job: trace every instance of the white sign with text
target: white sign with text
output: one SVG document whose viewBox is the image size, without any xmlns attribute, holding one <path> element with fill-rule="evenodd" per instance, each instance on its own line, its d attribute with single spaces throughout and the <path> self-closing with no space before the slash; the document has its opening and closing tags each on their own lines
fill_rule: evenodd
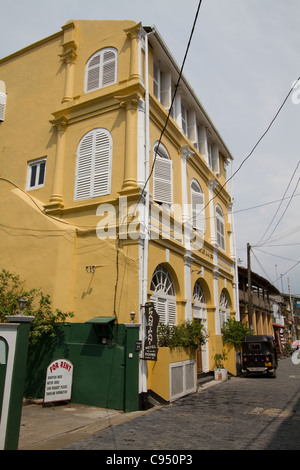
<svg viewBox="0 0 300 470">
<path fill-rule="evenodd" d="M 44 400 L 45 403 L 49 402 L 70 400 L 71 396 L 72 385 L 73 371 L 73 366 L 71 362 L 65 359 L 57 359 L 50 364 L 47 369 L 45 389 Z"/>
</svg>

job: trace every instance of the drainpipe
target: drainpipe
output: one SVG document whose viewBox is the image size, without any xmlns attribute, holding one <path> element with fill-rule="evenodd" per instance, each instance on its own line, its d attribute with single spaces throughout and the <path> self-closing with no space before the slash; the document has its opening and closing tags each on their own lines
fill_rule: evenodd
<svg viewBox="0 0 300 470">
<path fill-rule="evenodd" d="M 149 234 L 149 173 L 150 167 L 149 163 L 150 145 L 150 138 L 149 123 L 150 119 L 149 114 L 150 114 L 149 107 L 149 77 L 148 54 L 148 37 L 156 32 L 153 26 L 151 31 L 145 35 L 145 183 L 144 192 L 145 196 L 144 205 L 144 232 L 145 236 L 143 246 L 143 257 L 142 261 L 143 265 L 142 284 L 142 306 L 144 306 L 147 301 L 148 271 Z M 147 393 L 147 361 L 143 360 L 142 359 L 141 364 L 142 394 Z M 144 349 L 146 324 L 145 323 L 145 313 L 142 308 L 141 317 L 141 326 L 142 344 Z"/>
</svg>

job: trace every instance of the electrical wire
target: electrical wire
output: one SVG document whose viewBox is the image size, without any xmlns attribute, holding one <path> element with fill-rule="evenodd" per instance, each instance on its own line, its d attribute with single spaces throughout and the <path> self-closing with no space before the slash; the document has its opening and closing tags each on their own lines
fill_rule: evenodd
<svg viewBox="0 0 300 470">
<path fill-rule="evenodd" d="M 278 207 L 269 225 L 263 235 L 260 239 L 256 244 L 256 246 L 260 246 L 263 239 L 270 228 L 283 202 L 283 201 L 292 181 L 300 163 L 300 161 L 298 161 L 297 165 L 291 177 L 287 187 L 285 191 Z M 286 208 L 285 211 L 270 235 L 266 240 L 267 242 L 272 235 L 277 227 L 279 223 L 282 219 L 294 195 L 299 182 L 299 178 L 297 184 L 297 185 Z"/>
<path fill-rule="evenodd" d="M 135 209 L 132 214 L 126 215 L 122 223 L 124 223 L 126 217 L 134 216 L 136 209 L 140 202 L 145 196 L 144 192 L 147 185 L 153 173 L 156 161 L 158 150 L 162 140 L 164 134 L 168 124 L 174 102 L 182 75 L 184 67 L 192 39 L 197 21 L 202 1 L 200 0 L 197 9 L 194 20 L 189 39 L 186 49 L 184 57 L 178 78 L 173 95 L 170 108 L 163 128 L 161 132 L 157 147 L 156 148 L 154 158 L 152 164 L 151 169 L 142 189 L 137 203 Z M 117 292 L 119 279 L 119 259 L 120 243 L 119 230 L 117 237 L 116 258 L 116 267 L 117 271 L 116 278 L 114 294 L 114 304 L 113 309 L 115 318 L 117 318 L 116 309 Z"/>
<path fill-rule="evenodd" d="M 176 96 L 180 81 L 182 77 L 184 67 L 187 57 L 194 32 L 202 2 L 202 0 L 200 0 L 197 9 L 189 39 L 182 64 L 174 91 L 171 103 L 165 123 L 160 135 L 160 137 L 158 141 L 158 145 L 156 146 L 155 153 L 153 161 L 150 172 L 147 178 L 141 193 L 140 199 L 142 198 L 146 187 L 153 173 L 156 161 L 157 153 L 167 126 L 172 110 L 174 102 Z"/>
<path fill-rule="evenodd" d="M 269 253 L 263 250 L 261 250 L 257 248 L 255 248 L 255 250 L 268 255 L 278 258 L 283 259 L 289 261 L 296 262 L 296 260 L 285 257 L 278 255 L 272 254 L 274 253 Z"/>
<path fill-rule="evenodd" d="M 295 85 L 290 89 L 279 108 L 265 131 L 257 141 L 253 147 L 250 152 L 243 160 L 240 164 L 238 168 L 233 173 L 225 182 L 220 188 L 214 196 L 213 196 L 199 213 L 200 214 L 203 212 L 210 203 L 213 200 L 218 196 L 230 180 L 232 180 L 235 175 L 240 171 L 242 167 L 245 163 L 250 157 L 263 139 L 269 131 L 272 126 L 283 108 L 288 99 L 290 95 L 293 91 L 300 79 L 300 75 L 296 81 L 295 80 Z M 187 220 L 192 220 L 192 217 L 189 219 Z"/>
</svg>

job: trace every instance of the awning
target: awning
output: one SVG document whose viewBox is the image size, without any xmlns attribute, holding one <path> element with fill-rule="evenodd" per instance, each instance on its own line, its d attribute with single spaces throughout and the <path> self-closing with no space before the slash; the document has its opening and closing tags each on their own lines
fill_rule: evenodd
<svg viewBox="0 0 300 470">
<path fill-rule="evenodd" d="M 99 324 L 103 324 L 101 325 L 107 324 L 115 320 L 115 317 L 113 316 L 104 316 L 102 317 L 95 317 L 87 321 L 86 323 Z"/>
</svg>

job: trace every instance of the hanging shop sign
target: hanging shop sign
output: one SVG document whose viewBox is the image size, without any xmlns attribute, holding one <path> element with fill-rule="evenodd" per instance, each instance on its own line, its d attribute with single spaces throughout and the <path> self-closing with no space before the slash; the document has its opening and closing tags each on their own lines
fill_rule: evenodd
<svg viewBox="0 0 300 470">
<path fill-rule="evenodd" d="M 159 321 L 159 316 L 154 308 L 154 303 L 146 303 L 145 306 L 146 328 L 146 333 L 144 347 L 144 359 L 147 360 L 157 361 L 157 348 L 158 350 L 157 344 L 158 340 L 157 335 L 157 329 Z"/>
<path fill-rule="evenodd" d="M 50 364 L 47 369 L 44 399 L 44 403 L 58 401 L 67 401 L 71 399 L 71 395 L 73 374 L 73 366 L 71 362 L 65 359 L 57 359 Z"/>
</svg>

